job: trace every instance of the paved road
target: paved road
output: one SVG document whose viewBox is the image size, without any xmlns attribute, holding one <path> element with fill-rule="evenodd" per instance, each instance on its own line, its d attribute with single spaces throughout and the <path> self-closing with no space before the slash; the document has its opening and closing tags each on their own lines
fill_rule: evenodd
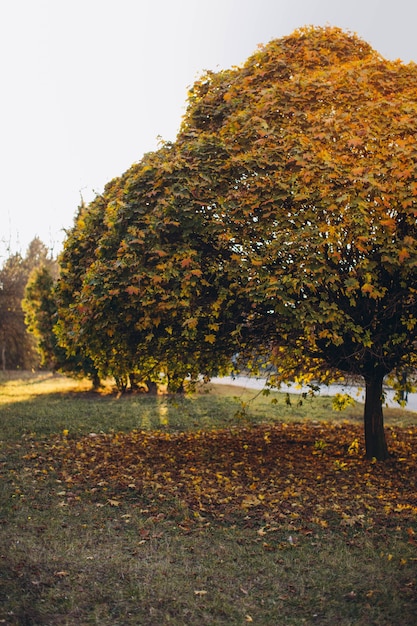
<svg viewBox="0 0 417 626">
<path fill-rule="evenodd" d="M 211 380 L 216 384 L 226 384 L 239 386 L 252 389 L 262 389 L 265 385 L 265 379 L 261 378 L 242 376 L 234 377 L 216 377 Z M 347 393 L 353 397 L 356 401 L 364 403 L 365 396 L 363 388 L 347 385 L 336 384 L 328 386 L 321 386 L 320 391 L 320 395 L 325 396 L 331 396 L 340 393 Z M 308 392 L 308 388 L 304 387 L 300 388 L 294 384 L 290 385 L 283 385 L 280 390 L 282 392 L 299 393 Z M 417 393 L 413 393 L 408 395 L 408 402 L 405 408 L 410 411 L 417 412 Z M 386 388 L 386 401 L 389 407 L 400 408 L 399 404 L 393 401 L 394 392 L 391 388 Z"/>
</svg>

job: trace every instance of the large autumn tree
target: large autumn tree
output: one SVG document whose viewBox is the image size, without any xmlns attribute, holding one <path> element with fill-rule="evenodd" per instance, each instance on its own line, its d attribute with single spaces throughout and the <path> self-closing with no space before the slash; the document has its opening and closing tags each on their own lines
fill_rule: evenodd
<svg viewBox="0 0 417 626">
<path fill-rule="evenodd" d="M 177 142 L 187 154 L 196 144 L 216 143 L 222 158 L 215 173 L 203 157 L 195 168 L 208 172 L 216 199 L 210 218 L 221 223 L 233 254 L 234 269 L 229 265 L 229 272 L 247 276 L 243 284 L 252 306 L 245 311 L 246 327 L 251 330 L 247 349 L 266 348 L 277 368 L 276 382 L 297 378 L 330 382 L 347 374 L 362 376 L 366 387 L 364 417 L 367 458 L 385 459 L 388 455 L 383 424 L 383 380 L 389 373 L 409 368 L 416 353 L 417 325 L 417 147 L 417 66 L 385 60 L 360 38 L 335 28 L 305 28 L 260 48 L 242 67 L 203 76 L 191 90 L 188 109 Z"/>
</svg>

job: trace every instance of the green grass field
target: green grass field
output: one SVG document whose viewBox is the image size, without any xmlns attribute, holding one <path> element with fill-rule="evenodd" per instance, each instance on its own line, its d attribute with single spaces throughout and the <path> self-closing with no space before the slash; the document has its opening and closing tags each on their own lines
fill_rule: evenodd
<svg viewBox="0 0 417 626">
<path fill-rule="evenodd" d="M 386 464 L 374 464 L 362 459 L 361 406 L 357 405 L 340 414 L 333 411 L 330 398 L 307 398 L 300 407 L 296 398 L 287 406 L 284 394 L 258 395 L 253 391 L 224 386 L 210 387 L 186 397 L 130 395 L 118 397 L 106 389 L 100 394 L 90 392 L 88 384 L 45 373 L 12 375 L 7 373 L 0 378 L 0 438 L 1 442 L 0 525 L 0 624 L 17 625 L 218 625 L 304 625 L 413 626 L 417 623 L 417 416 L 401 409 L 386 411 L 387 436 L 395 457 Z"/>
</svg>

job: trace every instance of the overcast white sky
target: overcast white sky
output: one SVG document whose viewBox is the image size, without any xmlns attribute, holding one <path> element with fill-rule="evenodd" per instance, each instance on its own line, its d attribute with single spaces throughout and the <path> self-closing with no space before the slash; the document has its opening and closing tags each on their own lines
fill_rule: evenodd
<svg viewBox="0 0 417 626">
<path fill-rule="evenodd" d="M 36 234 L 57 253 L 61 248 L 65 228 L 70 228 L 82 194 L 87 202 L 103 189 L 105 183 L 123 172 L 146 152 L 158 148 L 158 135 L 167 140 L 175 139 L 184 109 L 188 87 L 204 69 L 216 70 L 243 63 L 258 45 L 291 33 L 294 29 L 309 24 L 338 26 L 355 32 L 388 59 L 417 60 L 417 3 L 408 0 L 0 0 L 0 70 L 2 95 L 0 101 L 0 171 L 1 181 L 0 266 L 10 250 L 23 252 Z"/>
</svg>

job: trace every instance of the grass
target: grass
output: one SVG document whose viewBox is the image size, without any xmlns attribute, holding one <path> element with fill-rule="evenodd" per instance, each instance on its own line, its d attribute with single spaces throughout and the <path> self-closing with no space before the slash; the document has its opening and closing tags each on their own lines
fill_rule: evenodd
<svg viewBox="0 0 417 626">
<path fill-rule="evenodd" d="M 178 399 L 132 395 L 118 398 L 109 393 L 92 394 L 86 384 L 46 374 L 9 376 L 0 382 L 0 427 L 3 477 L 0 486 L 0 625 L 81 626 L 90 624 L 111 625 L 240 625 L 248 623 L 273 626 L 310 624 L 352 626 L 390 625 L 415 626 L 417 611 L 417 526 L 415 516 L 387 518 L 368 527 L 359 523 L 307 525 L 293 512 L 279 518 L 259 517 L 252 508 L 217 518 L 202 513 L 196 520 L 188 503 L 178 496 L 164 497 L 139 492 L 132 496 L 111 492 L 103 499 L 92 489 L 87 493 L 75 483 L 65 482 L 56 470 L 48 470 L 48 457 L 39 467 L 32 451 L 41 456 L 44 442 L 61 441 L 64 428 L 75 445 L 91 433 L 129 432 L 136 429 L 162 433 L 193 432 L 222 429 L 248 430 L 260 423 L 301 422 L 307 430 L 322 419 L 359 423 L 362 407 L 356 405 L 343 414 L 334 414 L 329 398 L 308 399 L 299 407 L 296 397 L 288 407 L 282 394 L 277 394 L 277 404 L 270 404 L 271 397 L 258 396 L 252 403 L 253 391 L 219 386 L 206 393 Z M 406 431 L 416 425 L 416 416 L 400 409 L 386 412 L 387 422 Z M 410 502 L 415 502 L 416 473 L 407 476 Z M 317 459 L 327 452 L 317 445 Z M 364 482 L 358 489 L 367 490 Z"/>
<path fill-rule="evenodd" d="M 255 423 L 279 421 L 322 420 L 362 422 L 363 406 L 357 403 L 343 412 L 337 412 L 332 409 L 332 399 L 328 397 L 305 398 L 300 404 L 300 398 L 295 395 L 291 396 L 291 405 L 286 404 L 286 393 L 275 393 L 265 396 L 254 390 L 225 385 L 202 387 L 196 396 L 175 397 L 161 396 L 155 398 L 144 395 L 126 395 L 121 398 L 114 394 L 110 386 L 105 387 L 99 394 L 90 390 L 90 382 L 76 381 L 46 372 L 34 374 L 9 372 L 7 376 L 0 372 L 0 408 L 2 440 L 18 439 L 26 434 L 35 433 L 39 438 L 67 429 L 79 435 L 91 432 L 129 431 L 135 428 L 150 430 L 214 429 L 248 422 Z M 405 426 L 416 422 L 416 415 L 403 409 L 385 409 L 385 420 L 387 424 Z"/>
</svg>

